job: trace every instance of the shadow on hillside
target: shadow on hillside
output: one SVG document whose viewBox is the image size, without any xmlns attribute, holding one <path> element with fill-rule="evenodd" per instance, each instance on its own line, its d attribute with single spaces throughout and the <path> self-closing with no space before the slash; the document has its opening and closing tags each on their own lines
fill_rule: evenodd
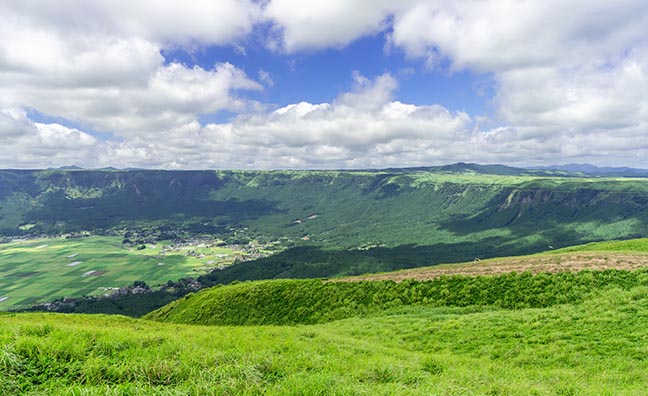
<svg viewBox="0 0 648 396">
<path fill-rule="evenodd" d="M 193 219 L 217 219 L 224 222 L 235 223 L 281 212 L 274 202 L 258 199 L 245 200 L 231 199 L 220 201 L 192 198 L 173 201 L 167 201 L 161 198 L 147 201 L 135 201 L 118 197 L 114 199 L 67 199 L 62 192 L 50 195 L 44 200 L 40 208 L 28 211 L 25 216 L 28 221 L 55 224 L 63 221 L 67 227 L 77 227 L 81 229 L 107 228 L 116 226 L 125 221 L 147 221 L 162 220 L 185 221 Z"/>
<path fill-rule="evenodd" d="M 411 244 L 392 247 L 380 247 L 367 250 L 331 250 L 316 246 L 295 247 L 269 257 L 234 265 L 222 270 L 217 270 L 200 278 L 203 282 L 210 285 L 217 284 L 226 284 L 237 281 L 283 278 L 321 278 L 356 275 L 449 263 L 504 256 L 528 254 L 546 250 L 548 246 L 544 240 L 531 244 L 524 244 L 500 237 L 493 237 L 474 242 L 468 242 L 419 246 Z"/>
<path fill-rule="evenodd" d="M 220 223 L 236 223 L 246 220 L 253 220 L 269 214 L 282 213 L 275 202 L 260 198 L 214 200 L 211 194 L 228 183 L 228 176 L 209 171 L 188 171 L 178 172 L 156 171 L 107 172 L 87 171 L 62 172 L 56 171 L 41 171 L 35 175 L 31 172 L 12 172 L 0 172 L 0 194 L 9 194 L 21 191 L 35 201 L 23 217 L 25 222 L 37 222 L 43 225 L 42 229 L 35 229 L 31 232 L 68 231 L 110 228 L 129 221 L 147 221 L 168 220 L 174 222 L 186 222 L 191 221 L 202 223 L 215 220 Z"/>
<path fill-rule="evenodd" d="M 638 192 L 579 189 L 568 191 L 535 189 L 519 190 L 512 194 L 513 189 L 506 189 L 490 200 L 482 211 L 474 215 L 458 215 L 451 219 L 440 224 L 441 227 L 458 235 L 468 235 L 488 230 L 501 229 L 509 231 L 513 239 L 532 235 L 543 234 L 547 242 L 557 247 L 587 242 L 597 239 L 627 238 L 647 236 L 648 222 L 648 196 Z M 598 227 L 628 219 L 637 220 L 634 226 L 616 230 L 610 230 L 608 237 L 601 237 Z M 594 237 L 594 230 L 599 237 Z"/>
</svg>

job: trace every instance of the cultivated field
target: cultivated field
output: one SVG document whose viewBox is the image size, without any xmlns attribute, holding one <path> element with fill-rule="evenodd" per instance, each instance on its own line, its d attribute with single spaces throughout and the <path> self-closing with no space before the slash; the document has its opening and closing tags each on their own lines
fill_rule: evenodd
<svg viewBox="0 0 648 396">
<path fill-rule="evenodd" d="M 23 307 L 64 297 L 76 297 L 108 293 L 111 289 L 126 286 L 137 280 L 145 281 L 152 286 L 187 277 L 196 277 L 211 268 L 230 265 L 241 252 L 224 247 L 208 247 L 202 244 L 177 247 L 172 249 L 167 244 L 147 245 L 145 249 L 127 248 L 121 244 L 121 238 L 113 237 L 93 236 L 80 239 L 68 239 L 56 238 L 22 241 L 0 244 L 0 310 L 4 310 Z"/>
</svg>

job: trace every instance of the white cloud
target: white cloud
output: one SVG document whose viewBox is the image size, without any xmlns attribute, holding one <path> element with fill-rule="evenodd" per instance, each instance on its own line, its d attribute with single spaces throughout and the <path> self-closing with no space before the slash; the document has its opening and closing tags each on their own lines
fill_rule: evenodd
<svg viewBox="0 0 648 396">
<path fill-rule="evenodd" d="M 648 3 L 639 0 L 609 1 L 532 1 L 494 0 L 489 2 L 475 1 L 422 1 L 413 7 L 395 15 L 390 44 L 403 49 L 409 57 L 425 59 L 429 67 L 484 72 L 492 76 L 497 91 L 493 101 L 494 121 L 507 127 L 477 133 L 474 138 L 490 149 L 483 154 L 495 162 L 535 163 L 581 161 L 593 161 L 600 164 L 630 164 L 646 167 L 642 156 L 648 149 L 644 136 L 648 122 L 648 100 L 645 93 L 648 88 Z"/>
<path fill-rule="evenodd" d="M 646 26 L 648 22 L 648 3 L 641 0 L 625 0 L 618 2 L 603 0 L 576 0 L 567 2 L 558 0 L 537 1 L 533 0 L 451 1 L 423 1 L 395 15 L 391 43 L 402 48 L 412 57 L 425 57 L 432 66 L 444 60 L 448 61 L 453 69 L 469 69 L 487 72 L 498 72 L 521 68 L 548 66 L 559 64 L 574 65 L 615 59 L 624 51 L 641 42 L 645 43 Z"/>
<path fill-rule="evenodd" d="M 648 101 L 645 94 L 648 88 L 648 3 L 642 0 L 623 0 L 615 3 L 605 0 L 546 1 L 524 0 L 417 0 L 402 2 L 337 1 L 320 4 L 319 8 L 304 3 L 272 0 L 266 12 L 282 30 L 280 47 L 289 52 L 305 49 L 342 46 L 360 37 L 382 31 L 387 32 L 389 48 L 402 50 L 408 58 L 423 60 L 429 68 L 450 71 L 469 70 L 491 76 L 495 88 L 490 124 L 506 126 L 499 129 L 476 131 L 466 146 L 481 140 L 485 147 L 474 147 L 462 160 L 485 158 L 498 162 L 550 161 L 561 162 L 565 159 L 596 159 L 597 163 L 621 163 L 629 161 L 638 166 L 646 166 L 638 155 L 648 150 L 643 145 L 648 119 Z M 382 104 L 386 98 L 377 97 L 386 90 L 366 97 L 365 110 L 373 108 L 372 100 Z M 336 102 L 337 106 L 356 95 L 351 92 L 347 99 L 343 94 Z M 382 146 L 388 153 L 394 144 Z M 449 154 L 453 148 L 447 147 L 443 151 Z M 482 115 L 472 115 L 476 119 L 483 119 Z"/>
<path fill-rule="evenodd" d="M 261 17 L 259 6 L 253 0 L 185 0 L 181 2 L 173 1 L 141 0 L 97 0 L 93 1 L 61 0 L 54 2 L 45 2 L 37 0 L 7 0 L 0 5 L 0 11 L 3 21 L 16 21 L 21 24 L 30 24 L 39 30 L 56 32 L 62 35 L 75 36 L 89 32 L 126 37 L 137 37 L 161 44 L 190 45 L 194 42 L 205 44 L 229 44 L 241 38 L 252 30 L 254 23 Z"/>
<path fill-rule="evenodd" d="M 23 111 L 15 109 L 5 109 L 0 112 L 0 143 L 4 149 L 0 151 L 0 166 L 8 168 L 12 167 L 33 168 L 45 168 L 56 165 L 78 164 L 84 166 L 94 166 L 96 159 L 97 151 L 100 147 L 99 142 L 95 137 L 73 128 L 68 128 L 58 124 L 49 124 L 33 123 L 28 119 Z"/>
<path fill-rule="evenodd" d="M 118 136 L 148 135 L 157 131 L 171 129 L 176 125 L 181 125 L 196 119 L 198 114 L 209 114 L 223 109 L 239 110 L 245 107 L 246 102 L 231 94 L 237 90 L 259 90 L 261 86 L 248 78 L 241 70 L 228 63 L 218 64 L 211 70 L 205 70 L 199 67 L 189 68 L 176 63 L 156 68 L 144 83 L 130 86 L 104 86 L 78 87 L 74 85 L 62 86 L 42 84 L 36 84 L 37 76 L 22 85 L 18 90 L 11 77 L 0 74 L 0 95 L 7 97 L 15 96 L 16 102 L 35 109 L 43 113 L 56 115 L 82 124 L 98 130 L 109 131 Z"/>
<path fill-rule="evenodd" d="M 530 0 L 379 0 L 317 1 L 271 0 L 263 2 L 243 0 L 164 2 L 149 0 L 56 1 L 11 0 L 0 3 L 0 132 L 0 166 L 57 166 L 75 163 L 84 166 L 126 166 L 183 168 L 368 167 L 419 165 L 457 161 L 503 162 L 517 165 L 572 161 L 646 166 L 648 114 L 648 3 L 641 0 L 540 1 Z M 272 25 L 269 45 L 285 53 L 342 47 L 363 36 L 387 32 L 389 47 L 446 72 L 465 70 L 489 75 L 495 90 L 489 114 L 469 114 L 433 105 L 407 104 L 398 100 L 398 81 L 389 72 L 371 79 L 354 72 L 353 88 L 324 103 L 297 102 L 274 110 L 272 105 L 248 100 L 238 92 L 280 88 L 282 78 L 257 68 L 255 81 L 239 68 L 221 59 L 209 69 L 165 62 L 160 50 L 179 47 L 190 51 L 212 45 L 228 45 L 243 54 L 255 45 L 254 27 Z M 55 123 L 35 123 L 26 116 L 25 109 L 32 109 L 117 138 L 99 139 L 88 133 Z M 233 122 L 200 126 L 199 117 L 227 109 L 239 114 Z"/>
<path fill-rule="evenodd" d="M 495 100 L 501 117 L 514 125 L 534 127 L 546 127 L 579 130 L 619 130 L 637 125 L 642 122 L 648 122 L 648 99 L 645 94 L 648 87 L 648 52 L 630 52 L 625 59 L 617 64 L 602 68 L 589 65 L 584 65 L 571 69 L 555 67 L 521 69 L 499 74 L 500 87 Z"/>
<path fill-rule="evenodd" d="M 23 135 L 31 133 L 35 131 L 35 127 L 27 117 L 23 109 L 16 108 L 7 108 L 3 109 L 0 109 L 0 144 L 7 144 L 7 142 Z"/>
<path fill-rule="evenodd" d="M 273 21 L 278 32 L 277 42 L 271 43 L 287 52 L 292 52 L 305 49 L 315 49 L 331 47 L 342 47 L 359 37 L 378 33 L 386 27 L 386 20 L 393 11 L 401 8 L 411 1 L 375 0 L 341 0 L 311 1 L 307 2 L 296 0 L 270 0 L 264 11 L 265 17 Z"/>
<path fill-rule="evenodd" d="M 273 79 L 271 75 L 266 71 L 262 69 L 259 69 L 258 74 L 260 82 L 261 81 L 267 86 L 271 87 L 275 84 Z"/>
<path fill-rule="evenodd" d="M 33 124 L 17 109 L 8 109 L 0 113 L 0 126 L 14 124 L 21 134 L 5 137 L 4 144 L 8 149 L 0 159 L 0 166 L 59 166 L 69 164 L 96 167 L 107 166 L 165 168 L 240 168 L 263 169 L 286 168 L 352 168 L 429 165 L 469 160 L 486 163 L 502 162 L 515 165 L 534 165 L 558 162 L 588 161 L 600 164 L 615 164 L 614 159 L 623 157 L 627 165 L 640 165 L 648 152 L 648 135 L 642 132 L 646 125 L 631 125 L 624 129 L 626 134 L 620 137 L 603 130 L 565 130 L 550 125 L 554 133 L 545 134 L 547 126 L 542 126 L 539 132 L 530 125 L 504 127 L 482 130 L 474 128 L 475 121 L 466 113 L 449 111 L 443 107 L 406 104 L 393 99 L 398 84 L 388 73 L 370 80 L 356 74 L 354 88 L 328 103 L 315 104 L 303 102 L 264 112 L 239 117 L 228 123 L 215 123 L 204 126 L 193 120 L 160 130 L 155 139 L 137 134 L 121 141 L 103 141 L 80 131 L 55 124 Z"/>
<path fill-rule="evenodd" d="M 185 66 L 177 63 L 165 64 L 160 52 L 164 45 L 222 44 L 231 42 L 250 32 L 259 8 L 251 2 L 227 0 L 217 2 L 195 1 L 179 3 L 143 1 L 109 1 L 83 2 L 67 0 L 55 3 L 28 1 L 7 1 L 0 5 L 0 85 L 0 108 L 30 108 L 49 115 L 64 118 L 90 128 L 125 137 L 136 136 L 149 138 L 159 132 L 196 120 L 199 115 L 225 109 L 236 111 L 246 107 L 248 102 L 233 94 L 238 90 L 260 90 L 261 85 L 247 77 L 243 71 L 228 63 L 216 63 L 211 70 Z"/>
<path fill-rule="evenodd" d="M 131 163 L 143 166 L 162 164 L 157 160 L 158 150 L 149 142 L 180 134 L 187 125 L 197 125 L 198 116 L 224 110 L 240 111 L 249 103 L 234 93 L 239 90 L 260 90 L 261 85 L 247 77 L 243 71 L 228 63 L 216 63 L 211 70 L 174 63 L 165 64 L 160 51 L 164 48 L 181 46 L 188 49 L 213 44 L 233 45 L 251 31 L 255 20 L 259 18 L 259 6 L 251 1 L 224 0 L 216 2 L 210 1 L 161 2 L 145 0 L 126 1 L 118 0 L 88 2 L 68 0 L 52 2 L 10 0 L 0 4 L 0 88 L 0 140 L 3 146 L 0 162 L 2 166 L 44 167 L 74 164 L 85 166 L 121 165 Z M 104 141 L 82 131 L 54 123 L 35 123 L 26 116 L 25 109 L 31 109 L 124 139 Z"/>
<path fill-rule="evenodd" d="M 28 133 L 23 133 L 15 147 L 25 158 L 21 163 L 56 166 L 74 163 L 83 166 L 139 166 L 163 168 L 293 168 L 306 167 L 325 168 L 397 165 L 405 162 L 414 166 L 443 160 L 444 147 L 467 139 L 472 121 L 466 113 L 453 113 L 439 106 L 416 106 L 391 100 L 398 84 L 390 75 L 384 74 L 371 81 L 357 74 L 354 90 L 339 95 L 332 103 L 313 104 L 304 102 L 283 107 L 273 111 L 238 117 L 234 122 L 202 126 L 193 119 L 162 130 L 155 139 L 140 135 L 132 136 L 120 142 L 102 141 L 80 131 L 53 124 L 30 124 L 23 114 L 16 115 L 7 111 L 16 124 L 27 123 Z M 7 166 L 15 155 L 15 151 L 10 157 L 0 157 L 0 166 Z M 57 153 L 44 160 L 46 153 Z"/>
<path fill-rule="evenodd" d="M 472 121 L 466 113 L 453 113 L 439 106 L 422 106 L 408 105 L 390 99 L 398 83 L 386 73 L 372 81 L 364 80 L 350 92 L 343 93 L 331 103 L 312 104 L 304 102 L 283 107 L 270 112 L 238 117 L 234 122 L 222 124 L 210 124 L 202 128 L 197 125 L 172 134 L 162 147 L 158 145 L 152 149 L 162 151 L 158 158 L 163 158 L 167 149 L 167 160 L 172 158 L 185 168 L 197 163 L 205 167 L 273 168 L 308 167 L 334 168 L 352 166 L 357 167 L 378 164 L 382 161 L 387 149 L 395 159 L 399 154 L 416 153 L 417 158 L 405 159 L 420 164 L 438 160 L 435 156 L 426 156 L 419 151 L 422 144 L 429 148 L 427 154 L 435 154 L 435 149 L 441 152 L 443 146 L 464 138 Z M 186 148 L 181 142 L 190 142 Z"/>
</svg>

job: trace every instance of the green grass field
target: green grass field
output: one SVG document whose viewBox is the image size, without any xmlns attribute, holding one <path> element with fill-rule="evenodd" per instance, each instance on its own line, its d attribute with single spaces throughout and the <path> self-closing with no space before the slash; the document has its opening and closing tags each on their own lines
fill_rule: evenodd
<svg viewBox="0 0 648 396">
<path fill-rule="evenodd" d="M 559 249 L 552 251 L 546 252 L 543 254 L 559 254 L 573 252 L 619 252 L 632 253 L 639 252 L 644 253 L 648 252 L 648 238 L 640 238 L 628 240 L 596 242 Z"/>
<path fill-rule="evenodd" d="M 194 277 L 206 272 L 207 268 L 230 264 L 240 252 L 222 247 L 186 247 L 162 254 L 161 249 L 163 245 L 148 245 L 145 250 L 127 249 L 121 243 L 121 238 L 113 237 L 94 236 L 80 239 L 67 239 L 57 238 L 0 244 L 0 310 L 27 307 L 36 303 L 50 301 L 63 297 L 77 297 L 107 293 L 106 288 L 118 288 L 128 285 L 137 280 L 145 281 L 151 286 L 186 277 Z M 191 250 L 205 257 L 201 258 L 183 255 Z"/>
<path fill-rule="evenodd" d="M 440 395 L 644 395 L 648 384 L 648 347 L 648 288 L 642 286 L 627 290 L 608 288 L 596 291 L 582 304 L 568 304 L 539 309 L 504 310 L 491 307 L 406 307 L 384 311 L 373 316 L 357 317 L 318 325 L 214 327 L 158 323 L 121 317 L 45 314 L 0 314 L 0 394 L 63 395 Z"/>
</svg>

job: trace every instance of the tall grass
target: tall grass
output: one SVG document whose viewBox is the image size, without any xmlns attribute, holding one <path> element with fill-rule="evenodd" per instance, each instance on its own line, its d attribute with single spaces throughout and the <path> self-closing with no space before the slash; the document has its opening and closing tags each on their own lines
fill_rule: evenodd
<svg viewBox="0 0 648 396">
<path fill-rule="evenodd" d="M 351 318 L 324 324 L 300 326 L 242 326 L 238 327 L 198 326 L 158 323 L 121 317 L 42 314 L 0 314 L 0 395 L 67 395 L 643 395 L 648 384 L 648 362 L 645 341 L 648 337 L 648 288 L 642 286 L 629 289 L 610 287 L 595 291 L 582 304 L 566 304 L 545 308 L 506 310 L 489 307 L 436 307 L 412 306 L 395 308 L 371 316 Z"/>
<path fill-rule="evenodd" d="M 334 320 L 396 307 L 412 305 L 439 306 L 467 306 L 476 305 L 509 308 L 547 307 L 559 304 L 582 302 L 593 291 L 612 285 L 627 289 L 641 285 L 648 285 L 648 268 L 635 271 L 612 270 L 598 271 L 566 272 L 551 274 L 512 273 L 494 276 L 449 276 L 427 281 L 408 280 L 398 283 L 392 281 L 326 282 L 318 280 L 281 280 L 248 282 L 227 286 L 216 287 L 189 295 L 145 316 L 149 319 L 171 322 L 210 325 L 309 324 Z"/>
</svg>

